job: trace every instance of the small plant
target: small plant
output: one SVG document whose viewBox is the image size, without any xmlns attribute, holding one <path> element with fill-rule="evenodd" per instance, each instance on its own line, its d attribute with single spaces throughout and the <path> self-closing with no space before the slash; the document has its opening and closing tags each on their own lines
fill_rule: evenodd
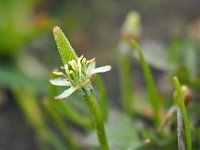
<svg viewBox="0 0 200 150">
<path fill-rule="evenodd" d="M 111 70 L 111 65 L 96 68 L 95 58 L 88 60 L 83 55 L 78 56 L 59 27 L 53 27 L 53 35 L 63 64 L 60 69 L 55 69 L 52 73 L 50 79 L 45 81 L 46 77 L 41 80 L 32 80 L 14 71 L 8 70 L 0 69 L 0 84 L 10 88 L 16 100 L 22 111 L 40 139 L 41 149 L 72 150 L 82 149 L 121 150 L 147 150 L 151 149 L 174 150 L 191 150 L 194 148 L 200 149 L 200 131 L 199 127 L 198 118 L 199 107 L 191 100 L 192 92 L 200 89 L 200 79 L 197 73 L 197 51 L 195 42 L 191 39 L 173 41 L 169 49 L 169 56 L 163 51 L 163 55 L 169 57 L 162 70 L 168 78 L 167 82 L 172 90 L 164 91 L 159 90 L 162 85 L 155 80 L 151 66 L 158 67 L 163 65 L 155 65 L 155 61 L 150 61 L 146 54 L 145 49 L 142 48 L 143 44 L 139 45 L 142 34 L 140 15 L 136 12 L 131 12 L 127 16 L 122 28 L 121 37 L 118 47 L 119 60 L 118 58 L 120 83 L 119 85 L 122 107 L 120 112 L 111 101 L 110 106 L 107 100 L 107 91 L 102 79 L 98 73 L 103 73 Z M 145 87 L 136 87 L 139 81 L 135 82 L 134 67 L 140 64 Z M 151 58 L 159 61 L 165 61 L 156 57 L 155 53 Z M 37 93 L 46 95 L 41 100 Z M 181 48 L 192 49 L 192 53 L 185 50 Z M 63 92 L 59 92 L 62 85 Z M 93 132 L 95 127 L 97 133 Z M 184 86 L 179 86 L 181 82 Z M 30 86 L 34 90 L 29 90 Z M 173 78 L 174 85 L 171 83 Z M 192 129 L 196 129 L 194 133 Z M 49 88 L 47 91 L 47 84 Z M 61 99 L 68 99 L 66 101 Z"/>
<path fill-rule="evenodd" d="M 60 68 L 64 70 L 64 72 L 54 71 L 52 73 L 60 77 L 53 79 L 49 80 L 53 85 L 60 86 L 66 86 L 70 87 L 70 88 L 66 90 L 61 94 L 55 97 L 57 99 L 61 99 L 66 98 L 78 89 L 82 96 L 83 95 L 84 99 L 86 102 L 91 112 L 95 119 L 95 121 L 97 132 L 98 137 L 101 149 L 104 150 L 108 150 L 109 148 L 106 137 L 103 122 L 103 116 L 95 97 L 92 92 L 92 86 L 91 84 L 93 80 L 96 73 L 100 73 L 109 71 L 111 68 L 111 66 L 107 66 L 96 68 L 95 67 L 95 59 L 89 60 L 82 56 L 78 57 L 65 36 L 59 27 L 54 27 L 53 30 L 53 34 L 60 54 L 64 65 L 64 66 Z"/>
<path fill-rule="evenodd" d="M 57 77 L 49 80 L 51 84 L 57 86 L 64 86 L 69 88 L 54 98 L 59 100 L 62 99 L 67 98 L 76 91 L 79 91 L 80 95 L 82 95 L 94 119 L 97 134 L 100 147 L 100 149 L 105 150 L 109 150 L 108 139 L 110 140 L 110 136 L 112 133 L 108 130 L 112 130 L 111 128 L 107 130 L 108 135 L 106 134 L 104 126 L 104 122 L 106 117 L 103 108 L 99 105 L 93 92 L 93 88 L 92 83 L 95 78 L 95 74 L 100 73 L 106 72 L 111 70 L 111 66 L 106 66 L 95 68 L 95 58 L 88 60 L 82 55 L 79 58 L 76 53 L 72 47 L 62 31 L 59 27 L 54 27 L 53 32 L 54 38 L 63 63 L 63 65 L 60 70 L 57 69 L 53 71 L 53 75 Z M 128 42 L 125 44 L 129 45 L 129 49 L 132 50 L 136 49 L 140 59 L 145 80 L 146 80 L 148 97 L 151 109 L 153 113 L 152 118 L 153 122 L 152 125 L 154 128 L 154 135 L 153 135 L 147 131 L 140 131 L 147 140 L 148 141 L 153 143 L 153 141 L 159 145 L 159 141 L 158 141 L 152 137 L 161 137 L 165 135 L 163 130 L 169 120 L 177 109 L 177 124 L 178 142 L 178 146 L 180 150 L 184 149 L 185 143 L 183 136 L 183 132 L 185 133 L 186 137 L 186 145 L 188 150 L 192 150 L 191 133 L 188 119 L 186 109 L 184 103 L 184 99 L 183 94 L 180 89 L 178 78 L 174 77 L 174 84 L 176 88 L 176 93 L 177 105 L 172 105 L 168 112 L 166 116 L 162 118 L 161 113 L 161 101 L 159 100 L 158 93 L 150 68 L 147 63 L 143 54 L 142 49 L 138 43 L 134 40 L 130 39 L 129 44 Z M 131 106 L 133 99 L 131 89 L 128 89 L 129 86 L 131 88 L 129 84 L 123 84 L 123 80 L 122 81 L 122 87 L 125 89 L 122 92 L 124 110 L 130 117 L 135 110 Z M 70 132 L 64 129 L 64 123 L 61 118 L 59 120 L 51 109 L 50 105 L 46 101 L 45 105 L 46 109 L 57 122 L 58 126 L 62 127 L 62 131 L 68 132 L 66 138 L 72 149 L 77 149 L 72 137 L 70 137 Z M 128 80 L 130 81 L 132 80 L 128 77 L 130 73 L 130 65 L 127 70 L 120 70 L 128 72 L 126 74 L 122 74 L 121 79 Z M 105 91 L 104 85 L 101 83 L 101 79 L 98 76 L 97 84 L 101 84 L 101 91 Z M 121 65 L 127 64 L 126 57 L 130 57 L 128 55 L 124 55 L 124 60 L 120 59 L 121 61 Z M 138 145 L 131 146 L 134 150 Z M 183 124 L 184 124 L 185 130 L 183 131 Z M 129 147 L 127 144 L 126 149 Z M 118 135 L 115 132 L 114 135 Z M 182 89 L 185 91 L 185 88 Z M 127 98 L 129 99 L 127 102 Z M 111 144 L 113 149 L 113 145 Z M 140 143 L 139 145 L 142 147 Z M 129 92 L 125 91 L 128 90 Z"/>
</svg>

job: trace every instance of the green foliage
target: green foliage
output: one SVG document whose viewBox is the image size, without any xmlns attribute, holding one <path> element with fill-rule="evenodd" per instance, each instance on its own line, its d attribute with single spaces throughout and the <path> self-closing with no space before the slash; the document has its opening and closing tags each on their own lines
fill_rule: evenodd
<svg viewBox="0 0 200 150">
<path fill-rule="evenodd" d="M 162 70 L 166 77 L 168 79 L 175 75 L 174 82 L 178 96 L 178 107 L 180 107 L 183 117 L 187 148 L 189 150 L 193 148 L 199 148 L 200 132 L 199 128 L 192 124 L 198 124 L 199 111 L 198 104 L 194 99 L 191 106 L 185 106 L 183 97 L 185 93 L 181 91 L 178 79 L 183 83 L 189 85 L 192 91 L 197 91 L 195 96 L 199 96 L 198 92 L 200 89 L 200 78 L 198 74 L 198 46 L 196 41 L 191 37 L 180 37 L 172 39 L 167 48 L 163 47 L 151 51 L 149 46 L 147 50 L 143 50 L 137 43 L 141 37 L 141 26 L 140 17 L 137 12 L 131 12 L 128 16 L 122 28 L 122 35 L 118 46 L 119 54 L 120 91 L 122 95 L 122 112 L 114 111 L 116 106 L 111 103 L 108 106 L 107 90 L 101 77 L 102 76 L 91 74 L 110 70 L 110 67 L 91 69 L 91 61 L 94 68 L 94 60 L 85 61 L 82 56 L 79 58 L 62 31 L 59 27 L 54 27 L 53 32 L 54 38 L 64 66 L 71 61 L 69 68 L 64 70 L 58 78 L 71 79 L 82 77 L 77 74 L 88 74 L 85 82 L 81 82 L 77 89 L 82 95 L 75 93 L 66 100 L 55 100 L 54 97 L 59 94 L 62 89 L 48 84 L 47 78 L 42 77 L 36 78 L 25 73 L 19 64 L 18 60 L 24 61 L 23 57 L 19 57 L 17 50 L 21 48 L 37 35 L 43 33 L 50 23 L 47 17 L 43 22 L 35 22 L 31 26 L 29 17 L 33 16 L 37 20 L 37 16 L 31 8 L 36 6 L 38 1 L 34 0 L 18 0 L 10 1 L 2 0 L 0 3 L 0 17 L 5 21 L 0 22 L 0 36 L 3 37 L 0 43 L 0 54 L 8 55 L 9 60 L 5 57 L 5 63 L 9 63 L 8 67 L 1 64 L 0 69 L 0 84 L 1 88 L 9 89 L 31 127 L 33 128 L 36 134 L 42 150 L 57 149 L 55 150 L 78 149 L 99 149 L 99 147 L 104 150 L 138 150 L 157 149 L 168 150 L 177 149 L 176 125 L 176 121 L 173 110 L 168 117 L 165 113 L 173 107 L 171 94 L 168 90 L 158 94 L 158 87 L 156 87 L 154 78 L 149 66 L 150 65 L 159 70 Z M 132 46 L 137 51 L 146 83 L 150 104 L 142 99 L 146 100 L 146 93 L 138 90 L 136 86 L 133 88 L 134 79 L 131 73 L 134 68 L 132 52 Z M 83 22 L 86 18 L 78 18 L 80 11 L 75 14 L 68 13 L 66 17 L 70 27 L 81 26 L 71 20 L 70 16 L 75 15 L 78 22 Z M 162 120 L 166 121 L 161 130 L 157 131 Z M 167 101 L 162 102 L 165 107 L 162 108 L 160 98 Z M 95 83 L 94 89 L 91 88 L 93 79 Z M 166 86 L 172 88 L 172 84 L 168 82 Z M 85 85 L 90 84 L 89 90 L 86 90 Z M 187 114 L 192 116 L 189 123 Z M 191 128 L 195 130 L 191 136 Z M 70 75 L 66 78 L 66 71 Z M 139 106 L 140 112 L 135 109 Z M 79 71 L 81 67 L 85 71 Z M 75 12 L 71 7 L 70 11 Z M 97 130 L 96 135 L 93 129 Z M 80 60 L 75 62 L 70 60 Z M 70 70 L 75 72 L 70 74 Z M 49 91 L 46 89 L 49 85 Z M 150 114 L 153 110 L 153 116 Z M 27 66 L 32 69 L 32 66 Z"/>
<path fill-rule="evenodd" d="M 42 139 L 43 142 L 40 143 L 44 144 L 47 149 L 48 149 L 51 147 L 55 148 L 53 149 L 65 150 L 65 146 L 64 145 L 59 139 L 48 127 L 44 119 L 44 117 L 39 105 L 38 101 L 37 101 L 35 93 L 30 90 L 26 90 L 26 89 L 19 86 L 14 86 L 12 89 L 13 93 L 16 98 L 17 103 L 21 109 L 22 112 L 24 113 L 27 120 L 30 124 L 35 130 L 38 136 L 38 138 Z M 23 92 L 22 94 L 22 90 L 23 88 Z M 44 147 L 43 145 L 42 147 Z"/>
<path fill-rule="evenodd" d="M 50 115 L 53 120 L 53 121 L 57 126 L 61 133 L 63 133 L 63 135 L 67 144 L 68 146 L 69 144 L 69 149 L 72 150 L 76 150 L 77 148 L 77 147 L 74 140 L 72 133 L 70 131 L 69 127 L 65 123 L 62 117 L 58 115 L 54 108 L 50 105 L 52 105 L 50 101 L 48 100 L 44 100 L 43 103 L 43 105 L 48 114 Z"/>
<path fill-rule="evenodd" d="M 154 81 L 152 75 L 152 74 L 148 65 L 143 55 L 141 47 L 133 40 L 131 42 L 132 46 L 136 49 L 139 55 L 139 60 L 140 58 L 142 68 L 147 85 L 147 89 L 149 97 L 149 99 L 151 103 L 153 109 L 155 122 L 155 125 L 158 127 L 160 123 L 161 119 L 161 117 L 159 111 L 160 107 L 160 103 L 161 103 L 158 97 L 158 95 L 156 87 L 154 83 Z"/>
<path fill-rule="evenodd" d="M 33 15 L 34 10 L 33 8 L 38 4 L 38 0 L 11 0 L 13 1 L 7 0 L 1 0 L 0 3 L 0 16 L 1 20 L 0 25 L 0 36 L 2 37 L 0 41 L 0 54 L 10 54 L 8 55 L 16 54 L 16 52 L 28 42 L 39 35 L 45 30 L 49 28 L 50 23 L 50 19 L 46 16 L 43 16 L 44 14 Z M 34 17 L 34 21 L 30 18 Z M 43 18 L 43 20 L 40 19 Z"/>
<path fill-rule="evenodd" d="M 131 47 L 129 43 L 129 40 L 132 39 L 139 40 L 141 35 L 141 22 L 140 15 L 136 12 L 132 11 L 134 12 L 127 13 L 129 14 L 127 15 L 123 25 L 122 28 L 121 36 L 121 40 L 118 46 L 119 52 L 119 64 L 120 82 L 120 86 L 122 103 L 123 109 L 130 115 L 132 115 L 134 111 L 134 110 L 133 101 L 134 103 L 133 96 L 133 87 L 132 83 L 133 83 L 131 76 L 131 73 L 133 65 L 133 59 L 131 56 Z"/>
<path fill-rule="evenodd" d="M 109 142 L 110 149 L 113 150 L 130 150 L 128 149 L 134 150 L 138 149 L 141 145 L 140 141 L 138 137 L 138 134 L 134 125 L 134 123 L 130 118 L 130 117 L 122 113 L 115 111 L 117 110 L 110 112 L 108 120 L 108 122 L 105 128 L 107 137 Z M 97 147 L 98 144 L 97 139 L 94 133 L 92 133 L 88 136 L 87 140 L 90 144 L 96 147 Z"/>
<path fill-rule="evenodd" d="M 46 87 L 48 82 L 47 79 L 41 78 L 33 78 L 25 74 L 25 73 L 21 71 L 16 68 L 11 67 L 9 68 L 0 66 L 0 82 L 1 86 L 8 88 L 11 88 L 17 85 L 17 86 L 19 85 L 23 87 L 23 88 L 30 89 L 34 90 L 34 91 L 47 93 L 47 89 Z"/>
<path fill-rule="evenodd" d="M 132 91 L 133 86 L 132 84 L 133 82 L 130 75 L 133 62 L 131 57 L 127 54 L 120 54 L 119 62 L 120 74 L 121 91 L 122 97 L 122 104 L 124 109 L 128 114 L 132 114 L 133 112 L 133 89 Z"/>
<path fill-rule="evenodd" d="M 177 77 L 175 77 L 173 78 L 175 87 L 177 92 L 178 102 L 179 107 L 180 107 L 183 118 L 184 125 L 186 138 L 187 146 L 187 150 L 192 150 L 192 142 L 191 131 L 189 122 L 187 113 L 186 109 L 183 95 L 185 94 L 182 92 L 180 84 Z"/>
</svg>

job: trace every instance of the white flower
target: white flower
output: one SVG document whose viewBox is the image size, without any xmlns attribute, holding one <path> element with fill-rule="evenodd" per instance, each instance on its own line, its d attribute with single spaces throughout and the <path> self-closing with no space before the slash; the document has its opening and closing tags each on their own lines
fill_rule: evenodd
<svg viewBox="0 0 200 150">
<path fill-rule="evenodd" d="M 52 72 L 60 77 L 53 79 L 50 80 L 51 85 L 52 84 L 58 86 L 65 86 L 69 87 L 69 88 L 59 95 L 54 98 L 59 99 L 67 98 L 70 95 L 77 90 L 82 90 L 83 88 L 87 90 L 87 91 L 91 91 L 92 87 L 91 84 L 92 80 L 93 82 L 94 74 L 99 73 L 107 72 L 107 71 L 111 70 L 111 66 L 108 65 L 106 66 L 95 68 L 95 59 L 89 60 L 88 60 L 82 56 L 76 60 L 72 60 L 67 63 L 69 64 L 65 64 L 62 68 L 66 72 L 60 72 L 56 71 Z"/>
</svg>

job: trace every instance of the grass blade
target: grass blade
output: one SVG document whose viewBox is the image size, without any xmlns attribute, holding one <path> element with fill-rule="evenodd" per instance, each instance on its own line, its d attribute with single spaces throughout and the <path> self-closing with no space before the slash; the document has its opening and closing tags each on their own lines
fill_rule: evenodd
<svg viewBox="0 0 200 150">
<path fill-rule="evenodd" d="M 183 120 L 185 128 L 186 141 L 187 145 L 187 150 L 192 150 L 192 140 L 190 127 L 187 113 L 184 101 L 183 93 L 181 89 L 181 87 L 179 81 L 177 77 L 174 77 L 173 79 L 175 87 L 177 92 L 178 102 L 179 107 L 180 107 L 183 118 Z"/>
<path fill-rule="evenodd" d="M 33 128 L 34 128 L 37 135 L 39 137 L 43 147 L 45 147 L 44 146 L 49 148 L 49 146 L 53 147 L 54 149 L 65 150 L 66 148 L 63 142 L 61 142 L 59 138 L 51 131 L 45 122 L 45 120 L 42 112 L 39 108 L 39 105 L 34 92 L 30 91 L 27 90 L 21 87 L 14 87 L 12 90 L 13 93 L 16 98 L 17 103 L 25 116 L 27 120 Z"/>
<path fill-rule="evenodd" d="M 50 105 L 52 105 L 49 99 L 45 99 L 43 102 L 43 105 L 47 113 L 49 114 L 53 121 L 57 126 L 60 131 L 63 135 L 66 142 L 70 148 L 72 150 L 76 150 L 77 148 L 77 147 L 74 140 L 73 136 L 67 124 L 66 124 L 61 116 L 57 114 L 57 113 L 53 107 Z"/>
<path fill-rule="evenodd" d="M 141 20 L 140 15 L 139 13 L 135 11 L 132 11 L 128 13 L 124 22 L 121 31 L 121 40 L 118 46 L 119 52 L 119 64 L 120 82 L 121 85 L 120 85 L 122 104 L 123 108 L 127 114 L 132 115 L 134 111 L 133 86 L 133 82 L 131 78 L 132 77 L 131 74 L 132 69 L 133 61 L 131 54 L 131 47 L 129 41 L 132 37 L 133 38 L 137 41 L 140 40 L 141 35 L 142 31 Z"/>
<path fill-rule="evenodd" d="M 149 99 L 151 103 L 154 115 L 154 118 L 156 127 L 158 127 L 160 123 L 161 117 L 159 111 L 160 105 L 160 101 L 158 97 L 157 88 L 156 90 L 155 84 L 153 79 L 152 74 L 148 65 L 146 61 L 142 52 L 142 50 L 140 46 L 133 40 L 131 40 L 131 42 L 132 46 L 136 49 L 138 54 L 139 54 L 139 57 L 141 64 L 145 79 L 147 84 L 147 88 Z"/>
<path fill-rule="evenodd" d="M 122 101 L 123 108 L 128 114 L 132 114 L 133 110 L 132 102 L 133 100 L 133 90 L 131 76 L 132 59 L 129 54 L 120 54 L 119 63 L 120 80 L 120 82 Z"/>
</svg>

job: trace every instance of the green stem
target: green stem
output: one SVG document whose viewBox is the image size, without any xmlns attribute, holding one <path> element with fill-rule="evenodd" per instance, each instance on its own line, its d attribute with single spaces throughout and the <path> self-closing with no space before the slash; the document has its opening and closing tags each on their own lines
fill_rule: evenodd
<svg viewBox="0 0 200 150">
<path fill-rule="evenodd" d="M 131 76 L 131 71 L 132 63 L 133 63 L 132 59 L 129 54 L 125 54 L 121 53 L 119 59 L 120 82 L 121 86 L 121 92 L 123 109 L 127 112 L 125 113 L 132 114 L 133 112 L 133 90 Z"/>
<path fill-rule="evenodd" d="M 181 87 L 179 81 L 177 77 L 175 77 L 173 78 L 175 87 L 177 92 L 178 100 L 178 104 L 181 110 L 182 116 L 183 116 L 183 120 L 185 128 L 185 132 L 187 145 L 187 150 L 192 150 L 192 140 L 190 127 L 187 113 L 184 101 L 183 93 L 181 89 Z"/>
<path fill-rule="evenodd" d="M 142 68 L 147 85 L 148 97 L 149 95 L 150 103 L 151 103 L 154 115 L 154 118 L 156 127 L 158 127 L 160 125 L 161 117 L 159 110 L 160 112 L 160 100 L 159 100 L 157 91 L 153 78 L 150 68 L 146 61 L 142 52 L 142 50 L 140 46 L 133 40 L 131 40 L 131 43 L 132 45 L 136 50 L 139 56 L 139 60 L 140 58 Z"/>
<path fill-rule="evenodd" d="M 102 113 L 94 95 L 94 94 L 91 93 L 89 94 L 83 90 L 85 93 L 84 98 L 88 106 L 91 113 L 91 115 L 92 113 L 95 121 L 95 124 L 97 132 L 98 138 L 100 144 L 101 150 L 109 150 L 109 148 L 106 136 L 104 127 L 104 123 Z"/>
</svg>

